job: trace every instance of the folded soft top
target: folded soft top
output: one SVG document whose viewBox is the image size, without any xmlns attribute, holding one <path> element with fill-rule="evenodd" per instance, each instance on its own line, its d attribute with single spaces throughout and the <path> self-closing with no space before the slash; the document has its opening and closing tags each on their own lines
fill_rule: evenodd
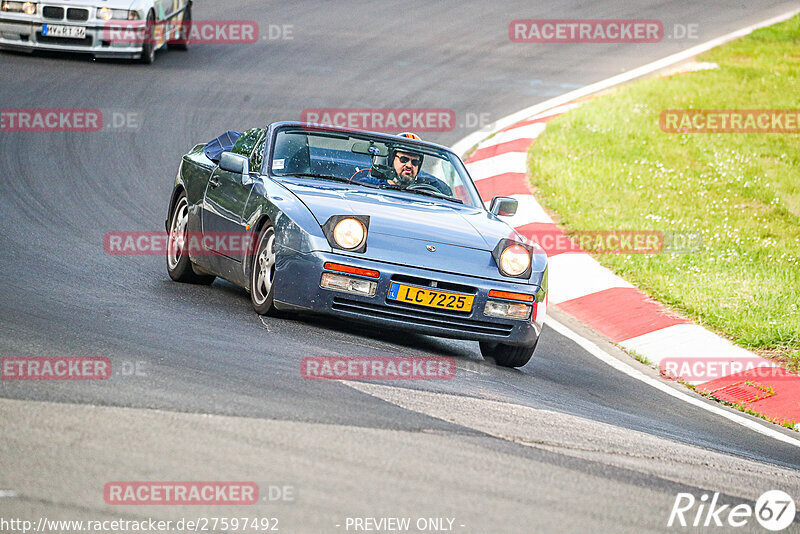
<svg viewBox="0 0 800 534">
<path fill-rule="evenodd" d="M 212 140 L 207 143 L 204 148 L 204 153 L 208 159 L 215 163 L 219 163 L 222 153 L 231 150 L 235 143 L 242 134 L 234 131 L 227 131 L 227 132 Z"/>
</svg>

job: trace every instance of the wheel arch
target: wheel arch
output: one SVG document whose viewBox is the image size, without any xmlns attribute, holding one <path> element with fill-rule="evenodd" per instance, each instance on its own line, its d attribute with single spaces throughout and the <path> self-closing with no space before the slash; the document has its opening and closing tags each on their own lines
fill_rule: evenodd
<svg viewBox="0 0 800 534">
<path fill-rule="evenodd" d="M 245 225 L 249 225 L 251 242 L 255 244 L 265 224 L 269 221 L 275 229 L 277 244 L 283 251 L 301 254 L 316 251 L 332 251 L 319 223 L 309 208 L 289 189 L 264 175 L 263 180 L 257 183 L 247 202 L 247 207 L 244 212 Z M 249 291 L 252 262 L 251 260 L 242 262 L 242 269 L 247 285 L 246 289 Z"/>
<path fill-rule="evenodd" d="M 179 182 L 173 189 L 170 200 L 168 210 L 167 217 L 165 221 L 165 228 L 168 233 L 169 231 L 169 223 L 171 219 L 179 197 L 181 193 L 186 194 L 185 188 L 183 184 Z"/>
<path fill-rule="evenodd" d="M 264 227 L 267 223 L 274 224 L 271 217 L 267 213 L 263 213 L 252 227 L 253 232 L 254 236 L 258 236 Z"/>
</svg>

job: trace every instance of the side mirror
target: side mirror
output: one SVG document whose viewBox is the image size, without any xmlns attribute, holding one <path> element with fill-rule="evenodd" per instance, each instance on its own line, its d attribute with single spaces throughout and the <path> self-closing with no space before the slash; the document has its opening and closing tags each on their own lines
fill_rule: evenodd
<svg viewBox="0 0 800 534">
<path fill-rule="evenodd" d="M 245 175 L 249 175 L 249 160 L 244 156 L 230 152 L 223 152 L 221 156 L 219 165 L 222 170 L 236 174 Z"/>
<path fill-rule="evenodd" d="M 518 207 L 518 202 L 516 199 L 508 197 L 497 196 L 492 198 L 490 205 L 490 212 L 495 215 L 502 216 L 512 216 L 516 214 Z"/>
</svg>

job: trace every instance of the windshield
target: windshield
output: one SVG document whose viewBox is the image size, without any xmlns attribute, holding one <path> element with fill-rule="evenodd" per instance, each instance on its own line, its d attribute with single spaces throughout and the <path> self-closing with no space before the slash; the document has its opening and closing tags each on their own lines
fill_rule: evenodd
<svg viewBox="0 0 800 534">
<path fill-rule="evenodd" d="M 376 137 L 298 129 L 284 129 L 277 132 L 270 168 L 271 174 L 278 176 L 302 176 L 323 180 L 333 180 L 366 187 L 396 190 L 474 207 L 483 206 L 475 187 L 459 159 L 450 152 L 406 143 L 401 137 L 394 141 Z"/>
</svg>

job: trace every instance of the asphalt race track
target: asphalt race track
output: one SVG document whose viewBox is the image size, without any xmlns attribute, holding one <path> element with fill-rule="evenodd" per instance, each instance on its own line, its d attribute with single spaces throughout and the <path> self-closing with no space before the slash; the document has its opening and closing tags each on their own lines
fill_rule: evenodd
<svg viewBox="0 0 800 534">
<path fill-rule="evenodd" d="M 99 382 L 0 382 L 0 488 L 19 495 L 0 498 L 0 517 L 83 519 L 246 515 L 279 518 L 282 532 L 347 532 L 347 517 L 450 517 L 457 532 L 598 531 L 631 532 L 664 531 L 677 492 L 720 493 L 720 503 L 753 503 L 765 490 L 780 489 L 800 498 L 800 450 L 678 400 L 616 371 L 547 326 L 531 363 L 519 370 L 502 369 L 482 360 L 477 344 L 383 331 L 315 317 L 259 318 L 244 291 L 218 279 L 210 288 L 171 282 L 162 256 L 116 256 L 105 253 L 102 238 L 108 231 L 161 230 L 180 155 L 230 128 L 241 130 L 277 120 L 299 120 L 305 108 L 445 108 L 454 110 L 459 126 L 451 131 L 420 134 L 426 139 L 450 145 L 484 124 L 551 97 L 622 72 L 796 7 L 790 1 L 708 2 L 444 2 L 196 2 L 194 19 L 256 20 L 265 36 L 269 25 L 291 25 L 291 39 L 265 39 L 251 45 L 194 45 L 188 52 L 160 51 L 153 66 L 73 55 L 0 53 L 0 108 L 90 108 L 133 114 L 137 122 L 92 133 L 0 133 L 0 356 L 108 356 L 117 369 L 138 368 Z M 111 507 L 103 502 L 103 484 L 117 480 L 246 480 L 294 488 L 293 500 L 264 501 L 252 507 Z M 524 18 L 661 19 L 665 24 L 698 24 L 699 38 L 644 44 L 514 44 L 508 39 L 508 22 Z M 302 357 L 427 355 L 456 357 L 459 372 L 454 380 L 382 384 L 309 381 L 299 376 Z"/>
</svg>

